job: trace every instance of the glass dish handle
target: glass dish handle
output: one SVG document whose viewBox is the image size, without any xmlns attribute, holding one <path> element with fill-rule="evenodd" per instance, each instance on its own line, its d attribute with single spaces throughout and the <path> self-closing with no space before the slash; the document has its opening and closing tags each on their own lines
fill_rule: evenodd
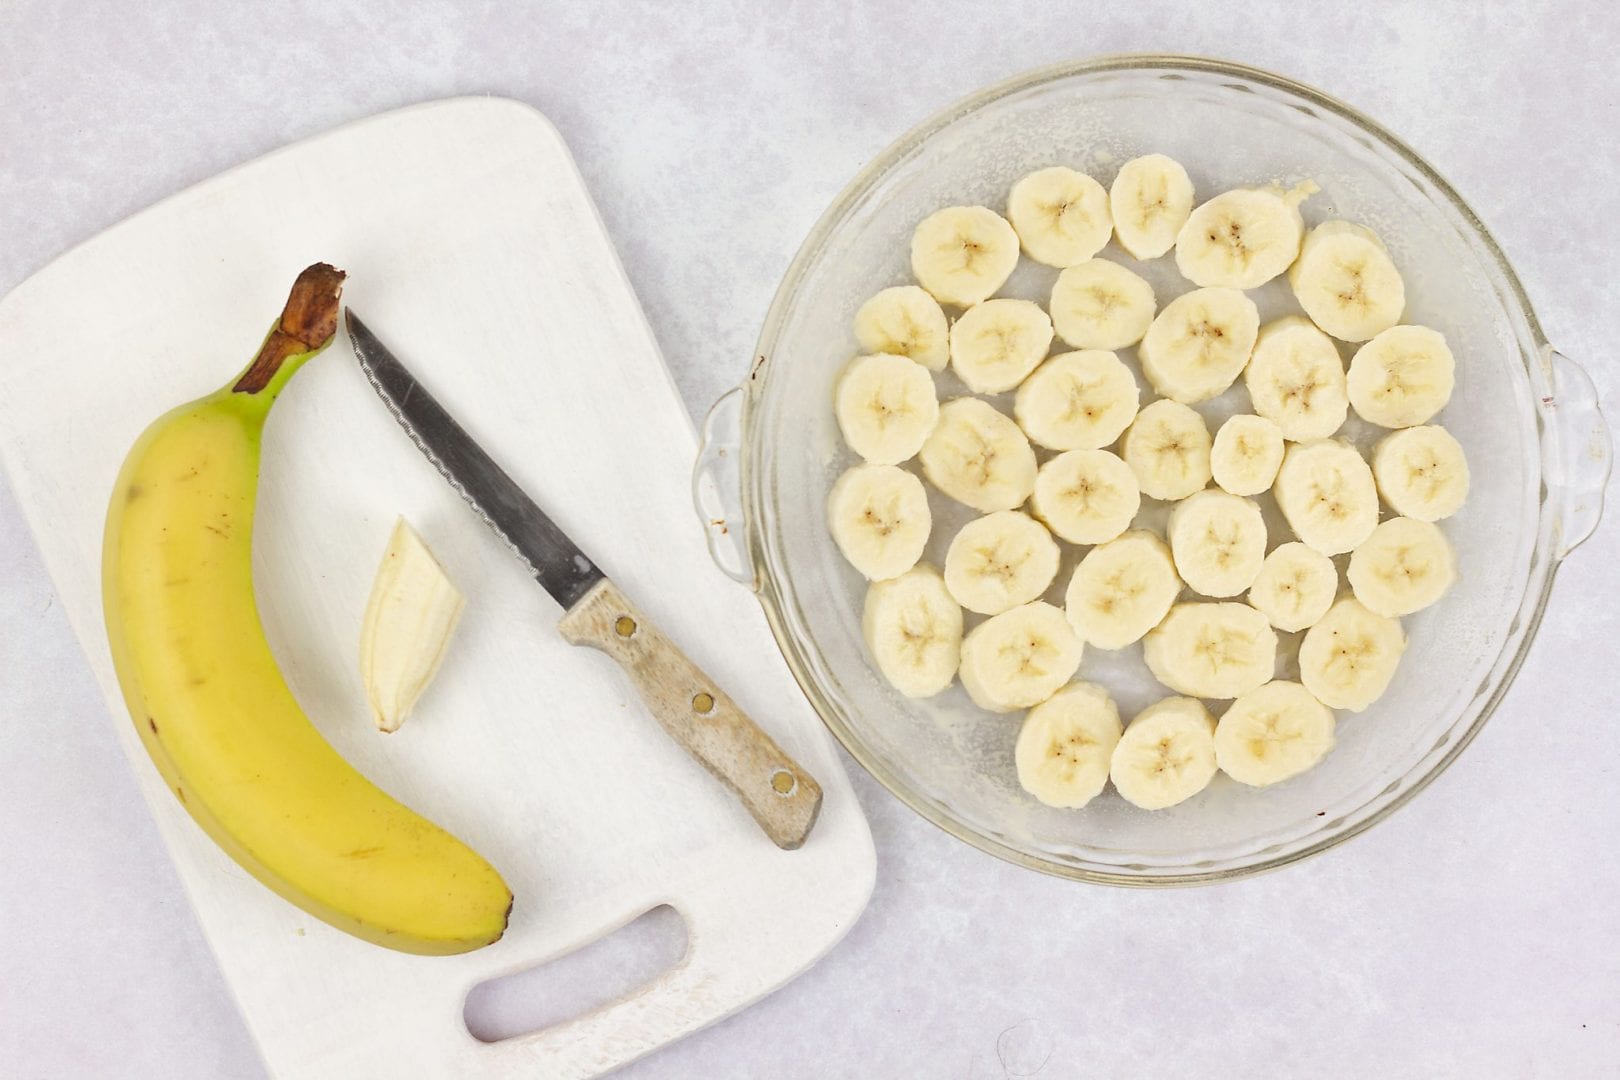
<svg viewBox="0 0 1620 1080">
<path fill-rule="evenodd" d="M 1583 367 L 1556 350 L 1548 347 L 1545 356 L 1550 377 L 1550 391 L 1539 402 L 1544 419 L 1555 436 L 1547 468 L 1549 486 L 1559 500 L 1557 558 L 1561 561 L 1590 536 L 1599 523 L 1612 460 L 1612 445 L 1609 430 L 1601 411 L 1596 387 Z"/>
<path fill-rule="evenodd" d="M 741 496 L 740 454 L 741 450 L 741 415 L 744 387 L 738 385 L 720 397 L 708 411 L 701 428 L 699 449 L 692 476 L 693 505 L 703 526 L 711 559 L 728 577 L 751 588 L 755 587 L 755 576 L 747 548 Z"/>
</svg>

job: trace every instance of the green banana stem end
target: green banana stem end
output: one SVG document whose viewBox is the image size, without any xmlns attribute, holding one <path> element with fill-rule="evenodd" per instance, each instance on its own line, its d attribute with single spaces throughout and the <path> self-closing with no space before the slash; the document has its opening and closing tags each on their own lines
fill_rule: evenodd
<svg viewBox="0 0 1620 1080">
<path fill-rule="evenodd" d="M 272 388 L 277 390 L 285 380 L 276 378 L 290 359 L 306 359 L 327 346 L 335 334 L 345 272 L 325 263 L 316 263 L 304 269 L 295 281 L 280 317 L 253 360 L 231 388 L 233 393 L 256 395 Z"/>
</svg>

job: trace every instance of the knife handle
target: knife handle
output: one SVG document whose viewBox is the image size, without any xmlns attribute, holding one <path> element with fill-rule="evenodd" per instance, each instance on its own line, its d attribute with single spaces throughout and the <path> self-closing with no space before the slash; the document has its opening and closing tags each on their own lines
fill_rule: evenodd
<svg viewBox="0 0 1620 1080">
<path fill-rule="evenodd" d="M 569 643 L 596 648 L 616 660 L 631 678 L 644 702 L 669 735 L 734 792 L 771 840 L 785 850 L 802 846 L 819 813 L 823 793 L 818 783 L 793 760 L 626 598 L 614 583 L 603 578 L 565 613 L 558 628 Z"/>
</svg>

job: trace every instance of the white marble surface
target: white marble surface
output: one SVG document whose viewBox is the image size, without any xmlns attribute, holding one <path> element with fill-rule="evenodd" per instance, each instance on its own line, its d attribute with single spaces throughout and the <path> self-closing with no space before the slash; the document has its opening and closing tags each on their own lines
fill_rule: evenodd
<svg viewBox="0 0 1620 1080">
<path fill-rule="evenodd" d="M 242 5 L 9 2 L 0 6 L 0 294 L 71 245 L 166 194 L 285 142 L 385 108 L 448 95 L 486 92 L 518 97 L 547 111 L 570 142 L 694 413 L 741 375 L 772 289 L 811 222 L 859 166 L 914 121 L 982 84 L 1039 64 L 1096 52 L 1166 50 L 1221 55 L 1294 75 L 1362 108 L 1406 138 L 1459 187 L 1505 246 L 1556 344 L 1589 366 L 1612 417 L 1620 414 L 1611 343 L 1620 312 L 1620 158 L 1611 139 L 1620 92 L 1620 22 L 1603 3 L 1307 5 L 1265 0 L 1186 7 L 1146 3 L 865 5 L 835 17 L 826 5 L 559 5 L 522 11 L 508 3 Z M 1220 888 L 1142 893 L 1077 886 L 1014 869 L 945 837 L 857 772 L 857 787 L 877 838 L 881 874 L 868 914 L 825 962 L 757 1007 L 627 1070 L 627 1076 L 942 1077 L 1189 1075 L 1611 1076 L 1620 1053 L 1620 724 L 1612 666 L 1620 529 L 1613 517 L 1563 570 L 1549 615 L 1513 692 L 1469 752 L 1410 808 L 1346 847 L 1281 873 Z M 264 1074 L 181 894 L 9 493 L 0 492 L 0 1076 L 231 1078 Z"/>
</svg>

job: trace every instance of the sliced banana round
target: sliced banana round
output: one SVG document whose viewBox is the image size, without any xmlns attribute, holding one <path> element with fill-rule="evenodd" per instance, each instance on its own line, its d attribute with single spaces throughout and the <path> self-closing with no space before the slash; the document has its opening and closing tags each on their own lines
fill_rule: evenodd
<svg viewBox="0 0 1620 1080">
<path fill-rule="evenodd" d="M 1279 546 L 1267 556 L 1248 593 L 1248 603 L 1264 614 L 1276 629 L 1291 633 L 1306 629 L 1322 618 L 1335 600 L 1338 590 L 1338 573 L 1331 559 L 1301 542 L 1289 542 Z"/>
<path fill-rule="evenodd" d="M 1276 422 L 1286 440 L 1303 441 L 1330 437 L 1344 424 L 1349 406 L 1344 365 L 1331 338 L 1302 316 L 1291 316 L 1273 321 L 1260 329 L 1243 378 L 1256 414 Z"/>
<path fill-rule="evenodd" d="M 1144 279 L 1120 265 L 1105 259 L 1095 258 L 1066 268 L 1058 277 L 1051 292 L 1049 307 L 1056 335 L 1075 349 L 1115 350 L 1139 343 L 1153 321 L 1156 303 L 1151 285 Z"/>
<path fill-rule="evenodd" d="M 1021 242 L 1023 250 L 1031 259 L 1049 266 L 1063 268 L 1089 259 L 1106 245 L 1113 227 L 1107 193 L 1095 179 L 1066 167 L 1054 166 L 1031 173 L 1013 185 L 1008 199 L 1008 217 Z"/>
<path fill-rule="evenodd" d="M 1018 778 L 1024 790 L 1046 805 L 1077 810 L 1101 793 L 1107 783 L 1112 756 L 1123 730 L 1117 707 L 1104 688 L 1090 683 L 1076 681 L 1027 712 L 1015 744 L 1014 757 Z"/>
<path fill-rule="evenodd" d="M 1404 428 L 1426 423 L 1448 403 L 1454 387 L 1455 360 L 1442 334 L 1429 328 L 1415 325 L 1399 325 L 1383 331 L 1358 349 L 1351 361 L 1347 375 L 1347 390 L 1351 406 L 1365 421 L 1389 428 Z"/>
<path fill-rule="evenodd" d="M 991 297 L 1005 282 L 1017 264 L 1020 242 L 1012 226 L 1000 215 L 983 206 L 955 206 L 939 210 L 919 222 L 911 241 L 911 266 L 918 283 L 941 303 L 967 307 Z"/>
<path fill-rule="evenodd" d="M 1377 488 L 1386 503 L 1400 515 L 1422 521 L 1437 521 L 1455 514 L 1466 500 L 1470 484 L 1470 475 L 1465 455 L 1459 442 L 1441 426 L 1428 425 L 1402 429 L 1387 436 L 1374 447 L 1371 464 Z"/>
<path fill-rule="evenodd" d="M 948 321 L 939 304 L 926 290 L 914 285 L 884 288 L 858 308 L 854 322 L 854 330 L 861 347 L 869 352 L 904 356 L 933 371 L 942 371 L 949 361 Z"/>
<path fill-rule="evenodd" d="M 1145 376 L 1160 395 L 1189 405 L 1214 397 L 1226 390 L 1244 370 L 1258 335 L 1259 317 L 1255 303 L 1238 290 L 1223 288 L 1200 288 L 1170 301 L 1154 320 L 1142 340 L 1138 356 Z"/>
<path fill-rule="evenodd" d="M 1153 533 L 1145 530 L 1135 530 L 1095 547 L 1079 561 L 1065 593 L 1065 612 L 1075 632 L 1086 644 L 1106 649 L 1121 649 L 1136 642 L 1163 620 L 1183 587 L 1176 572 L 1169 547 Z"/>
<path fill-rule="evenodd" d="M 963 627 L 962 610 L 950 595 L 938 570 L 927 564 L 919 564 L 900 576 L 870 584 L 865 598 L 862 625 L 864 639 L 881 672 L 891 685 L 906 697 L 923 698 L 941 692 L 953 682 L 959 664 Z"/>
<path fill-rule="evenodd" d="M 1271 487 L 1284 455 L 1284 439 L 1281 429 L 1271 420 L 1253 414 L 1237 414 L 1226 420 L 1216 432 L 1211 451 L 1211 468 L 1214 481 L 1223 489 L 1231 494 L 1243 496 L 1260 494 Z"/>
<path fill-rule="evenodd" d="M 1369 229 L 1343 220 L 1323 221 L 1306 234 L 1297 259 L 1288 270 L 1288 281 L 1302 308 L 1315 324 L 1336 338 L 1351 342 L 1363 342 L 1398 323 L 1405 307 L 1404 281 L 1380 238 Z"/>
<path fill-rule="evenodd" d="M 1170 515 L 1167 533 L 1176 568 L 1182 580 L 1197 593 L 1212 597 L 1238 596 L 1252 585 L 1265 559 L 1267 535 L 1261 511 L 1253 501 L 1219 490 L 1204 490 L 1178 503 Z"/>
<path fill-rule="evenodd" d="M 1233 779 L 1248 786 L 1263 787 L 1282 782 L 1307 771 L 1321 762 L 1335 745 L 1335 714 L 1297 682 L 1277 680 L 1237 698 L 1219 721 L 1214 736 L 1216 758 L 1220 769 Z"/>
<path fill-rule="evenodd" d="M 1135 476 L 1124 460 L 1105 450 L 1071 450 L 1058 455 L 1039 467 L 1030 508 L 1060 538 L 1074 544 L 1099 544 L 1118 537 L 1128 528 L 1140 506 L 1140 494 Z"/>
<path fill-rule="evenodd" d="M 1394 617 L 1411 614 L 1433 604 L 1450 588 L 1456 577 L 1455 558 L 1450 544 L 1438 526 L 1411 518 L 1395 517 L 1380 523 L 1368 538 L 1351 553 L 1346 576 L 1356 599 L 1375 614 Z"/>
<path fill-rule="evenodd" d="M 1034 452 L 1015 422 L 978 398 L 959 398 L 941 405 L 939 419 L 918 455 L 925 477 L 946 496 L 984 513 L 1017 508 L 1033 491 L 1037 467 Z"/>
<path fill-rule="evenodd" d="M 1361 712 L 1386 691 L 1406 646 L 1406 637 L 1398 620 L 1373 613 L 1352 596 L 1336 600 L 1325 616 L 1306 632 L 1299 647 L 1300 682 L 1321 702 L 1331 708 Z"/>
<path fill-rule="evenodd" d="M 920 558 L 931 530 L 931 516 L 924 487 L 917 477 L 893 465 L 860 464 L 849 469 L 835 482 L 828 499 L 828 517 L 832 535 L 847 561 L 868 579 L 876 581 L 896 577 L 912 568 Z"/>
<path fill-rule="evenodd" d="M 1186 697 L 1172 697 L 1161 700 L 1138 714 L 1125 730 L 1113 752 L 1109 775 L 1121 796 L 1140 809 L 1155 810 L 1172 807 L 1205 789 L 1217 770 L 1214 736 L 1217 724 L 1201 701 Z"/>
<path fill-rule="evenodd" d="M 1051 450 L 1098 449 L 1114 443 L 1133 420 L 1139 408 L 1139 390 L 1133 375 L 1112 351 L 1088 350 L 1058 354 L 1045 361 L 1019 386 L 1014 402 L 1014 417 L 1032 441 Z"/>
<path fill-rule="evenodd" d="M 996 512 L 967 523 L 951 541 L 944 563 L 944 579 L 951 596 L 964 608 L 982 614 L 995 615 L 1038 598 L 1056 578 L 1060 556 L 1059 547 L 1045 527 L 1022 512 L 1009 510 Z"/>
<path fill-rule="evenodd" d="M 1296 202 L 1287 195 L 1264 189 L 1239 189 L 1218 195 L 1194 209 L 1176 236 L 1176 263 L 1182 275 L 1198 286 L 1238 289 L 1253 289 L 1285 272 L 1299 254 L 1304 228 Z"/>
<path fill-rule="evenodd" d="M 1048 603 L 1036 601 L 988 618 L 967 634 L 962 643 L 959 675 L 965 689 L 976 705 L 994 712 L 1006 712 L 1031 707 L 1049 698 L 1074 675 L 1082 659 L 1083 645 L 1060 611 Z"/>
<path fill-rule="evenodd" d="M 1109 197 L 1115 235 L 1121 247 L 1136 260 L 1147 260 L 1164 255 L 1175 243 L 1178 233 L 1192 212 L 1194 197 L 1193 185 L 1184 168 L 1176 161 L 1162 154 L 1151 154 L 1129 160 L 1121 167 L 1110 189 Z"/>
<path fill-rule="evenodd" d="M 1301 541 L 1324 555 L 1335 555 L 1350 551 L 1367 539 L 1378 522 L 1379 511 L 1377 494 L 1371 470 L 1359 452 L 1348 443 L 1331 438 L 1289 445 L 1272 491 L 1285 520 Z"/>
<path fill-rule="evenodd" d="M 971 391 L 986 394 L 1002 393 L 1015 387 L 1040 364 L 1049 351 L 1053 336 L 1051 321 L 1038 305 L 1028 300 L 1002 298 L 987 300 L 968 309 L 950 328 L 951 367 Z"/>
<path fill-rule="evenodd" d="M 1212 699 L 1235 698 L 1270 681 L 1275 670 L 1276 636 L 1266 617 L 1250 606 L 1236 602 L 1185 602 L 1174 605 L 1164 620 L 1144 637 L 1144 658 L 1152 674 L 1167 687 L 1180 694 Z"/>
<path fill-rule="evenodd" d="M 1173 400 L 1161 399 L 1142 408 L 1121 442 L 1121 455 L 1136 477 L 1142 495 L 1161 500 L 1179 500 L 1204 488 L 1211 479 L 1211 437 L 1203 417 L 1196 411 Z"/>
<path fill-rule="evenodd" d="M 847 444 L 866 461 L 876 464 L 897 464 L 916 455 L 938 421 L 939 407 L 933 381 L 927 369 L 901 355 L 875 354 L 856 358 L 844 369 L 835 391 L 835 416 Z"/>
</svg>

